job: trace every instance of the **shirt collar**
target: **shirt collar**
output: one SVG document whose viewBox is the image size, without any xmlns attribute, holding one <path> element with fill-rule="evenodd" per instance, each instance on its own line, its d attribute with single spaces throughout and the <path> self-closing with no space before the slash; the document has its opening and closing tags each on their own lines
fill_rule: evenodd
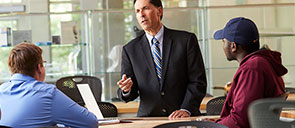
<svg viewBox="0 0 295 128">
<path fill-rule="evenodd" d="M 13 81 L 20 81 L 18 80 L 23 81 L 27 81 L 34 80 L 36 79 L 30 76 L 26 75 L 25 75 L 18 73 L 14 73 L 16 74 L 13 74 L 10 80 Z"/>
<path fill-rule="evenodd" d="M 155 36 L 155 38 L 159 41 L 160 45 L 163 41 L 164 29 L 163 25 L 162 24 L 160 31 L 159 29 L 159 31 Z M 152 42 L 153 36 L 147 33 L 146 32 L 146 36 L 150 44 L 151 46 L 152 44 Z"/>
</svg>

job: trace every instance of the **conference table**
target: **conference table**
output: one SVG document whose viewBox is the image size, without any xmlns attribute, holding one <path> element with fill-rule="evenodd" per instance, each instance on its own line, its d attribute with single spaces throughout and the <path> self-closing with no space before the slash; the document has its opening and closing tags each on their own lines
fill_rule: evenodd
<svg viewBox="0 0 295 128">
<path fill-rule="evenodd" d="M 98 127 L 103 128 L 151 128 L 158 125 L 171 122 L 188 121 L 195 121 L 196 119 L 207 118 L 219 118 L 219 116 L 201 116 L 178 119 L 171 120 L 170 121 L 168 117 L 135 117 L 138 110 L 139 104 L 139 102 L 132 101 L 132 102 L 125 103 L 123 102 L 112 102 L 117 108 L 118 109 L 119 119 L 130 121 L 132 122 L 130 123 L 121 123 L 113 124 L 101 125 Z M 200 106 L 200 110 L 206 110 L 206 105 L 208 101 L 215 97 L 204 97 L 204 98 Z"/>
<path fill-rule="evenodd" d="M 132 113 L 135 115 L 132 117 L 129 116 L 129 117 L 120 116 L 118 117 L 124 120 L 131 121 L 131 123 L 122 123 L 112 124 L 102 125 L 99 127 L 104 128 L 138 128 L 136 127 L 145 128 L 151 128 L 158 125 L 171 122 L 188 121 L 193 121 L 204 118 L 219 118 L 219 116 L 200 116 L 192 117 L 181 119 L 169 120 L 169 118 L 167 117 L 134 117 L 137 112 L 139 104 L 139 102 L 131 102 L 127 103 L 119 102 L 113 102 L 118 109 L 119 116 L 121 114 L 128 114 Z M 282 117 L 295 119 L 295 111 L 293 110 L 289 111 L 282 111 L 281 116 Z M 206 106 L 207 102 L 213 98 L 215 97 L 205 97 L 202 102 L 200 108 L 201 111 L 204 110 L 202 111 L 206 110 Z M 295 100 L 295 94 L 289 94 L 287 100 Z"/>
<path fill-rule="evenodd" d="M 134 114 L 136 114 L 138 110 L 139 104 L 139 102 L 132 101 L 132 102 L 125 103 L 123 102 L 111 102 L 118 108 L 118 112 L 119 116 L 121 115 L 133 113 Z M 207 104 L 209 100 L 213 99 L 215 97 L 204 97 L 204 98 L 201 103 L 200 108 L 201 111 L 205 111 L 206 109 L 206 104 Z M 288 99 L 287 97 L 287 101 L 290 100 L 295 100 L 295 94 L 289 94 Z M 295 117 L 295 113 L 292 114 L 294 115 L 290 115 L 293 119 Z M 285 116 L 283 117 L 288 116 L 288 114 L 287 115 L 283 115 Z"/>
<path fill-rule="evenodd" d="M 184 118 L 179 119 L 175 119 L 171 120 L 167 117 L 145 117 L 129 118 L 125 118 L 122 120 L 127 120 L 132 122 L 126 123 L 109 124 L 103 125 L 101 125 L 98 127 L 103 128 L 151 128 L 158 125 L 166 123 L 176 122 L 189 121 L 195 121 L 199 119 L 206 118 L 213 118 L 211 119 L 219 118 L 219 116 L 198 116 L 194 117 Z"/>
</svg>

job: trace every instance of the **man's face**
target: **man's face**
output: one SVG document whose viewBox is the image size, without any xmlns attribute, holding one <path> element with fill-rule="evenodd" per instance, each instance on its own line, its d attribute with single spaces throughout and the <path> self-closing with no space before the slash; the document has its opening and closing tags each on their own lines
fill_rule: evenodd
<svg viewBox="0 0 295 128">
<path fill-rule="evenodd" d="M 135 6 L 135 11 L 137 20 L 141 27 L 146 31 L 153 31 L 157 29 L 161 25 L 161 21 L 162 11 L 163 11 L 162 7 L 155 7 L 155 6 L 151 4 L 149 0 L 137 0 L 134 6 Z"/>
<path fill-rule="evenodd" d="M 234 60 L 233 53 L 232 55 L 231 48 L 231 42 L 224 38 L 223 40 L 222 38 L 223 44 L 223 49 L 225 54 L 227 58 L 227 60 L 230 60 L 228 61 Z"/>
</svg>

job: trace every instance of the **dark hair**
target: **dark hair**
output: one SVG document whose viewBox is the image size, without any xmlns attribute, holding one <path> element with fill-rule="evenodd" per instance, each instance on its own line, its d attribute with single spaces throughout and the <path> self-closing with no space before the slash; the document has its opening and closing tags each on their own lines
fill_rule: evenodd
<svg viewBox="0 0 295 128">
<path fill-rule="evenodd" d="M 37 71 L 38 64 L 39 64 L 43 65 L 42 54 L 42 49 L 37 46 L 33 44 L 27 43 L 21 43 L 17 45 L 11 50 L 8 60 L 8 64 L 10 71 L 12 74 L 16 73 L 20 73 L 26 75 L 28 75 L 34 77 L 35 73 L 36 69 Z"/>
<path fill-rule="evenodd" d="M 154 5 L 156 7 L 163 7 L 162 4 L 161 0 L 150 0 L 150 3 Z M 137 0 L 134 0 L 134 4 L 135 4 Z"/>
<path fill-rule="evenodd" d="M 253 52 L 258 51 L 260 46 L 259 47 L 259 42 L 258 42 L 253 45 L 238 45 L 243 49 L 249 54 Z"/>
<path fill-rule="evenodd" d="M 149 0 L 151 4 L 155 6 L 156 7 L 162 7 L 163 8 L 161 0 Z M 137 0 L 134 0 L 134 4 L 135 4 Z M 162 19 L 162 15 L 160 18 Z"/>
</svg>

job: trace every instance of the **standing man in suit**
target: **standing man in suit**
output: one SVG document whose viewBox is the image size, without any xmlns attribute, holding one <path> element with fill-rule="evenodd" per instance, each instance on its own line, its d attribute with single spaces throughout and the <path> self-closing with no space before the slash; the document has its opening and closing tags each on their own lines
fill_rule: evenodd
<svg viewBox="0 0 295 128">
<path fill-rule="evenodd" d="M 161 21 L 163 14 L 163 9 L 161 0 L 134 0 L 135 11 L 138 22 L 146 33 L 135 38 L 123 47 L 122 56 L 122 66 L 121 71 L 122 75 L 122 79 L 116 83 L 119 85 L 118 95 L 121 100 L 128 102 L 140 97 L 140 104 L 137 115 L 141 117 L 146 116 L 169 116 L 169 118 L 180 118 L 198 115 L 200 115 L 199 107 L 202 100 L 205 95 L 207 86 L 204 65 L 200 49 L 195 34 L 183 31 L 173 30 L 169 29 L 162 25 Z"/>
</svg>

